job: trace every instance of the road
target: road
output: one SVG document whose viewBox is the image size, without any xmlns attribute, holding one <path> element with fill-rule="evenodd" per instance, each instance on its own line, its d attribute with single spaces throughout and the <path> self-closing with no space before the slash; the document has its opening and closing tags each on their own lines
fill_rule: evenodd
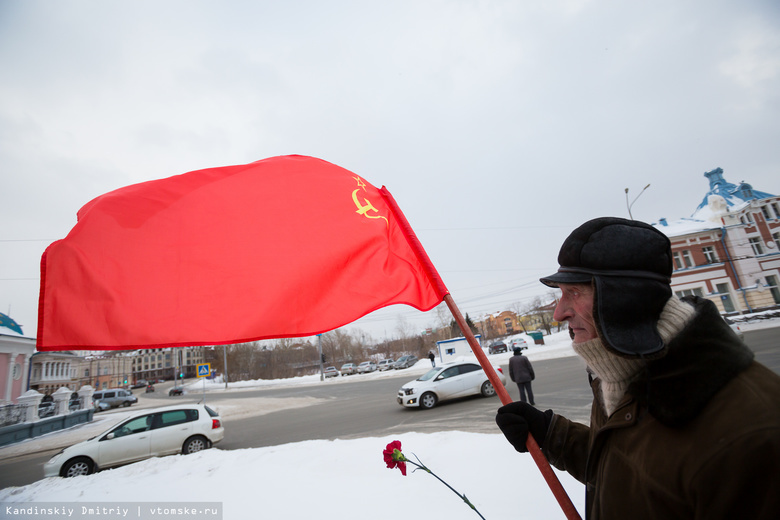
<svg viewBox="0 0 780 520">
<path fill-rule="evenodd" d="M 312 385 L 261 389 L 231 393 L 231 399 L 270 398 L 284 399 L 315 398 L 316 404 L 299 408 L 285 409 L 263 415 L 225 421 L 227 435 L 218 448 L 227 450 L 270 446 L 315 439 L 348 439 L 418 432 L 424 433 L 455 430 L 483 433 L 498 433 L 493 417 L 500 402 L 496 397 L 486 399 L 479 396 L 441 403 L 431 410 L 404 409 L 395 402 L 396 390 L 412 376 L 402 371 L 395 377 L 361 381 L 357 375 L 354 382 L 334 385 Z M 583 363 L 576 356 L 535 362 L 536 379 L 534 385 L 537 406 L 543 409 L 550 408 L 571 419 L 588 423 L 591 396 Z M 0 460 L 0 488 L 30 484 L 42 478 L 42 464 L 59 449 Z M 778 328 L 745 332 L 745 341 L 756 354 L 756 359 L 780 375 L 780 348 L 777 344 Z M 169 398 L 163 390 L 154 393 L 161 405 L 188 399 L 196 402 L 200 396 L 196 394 L 183 398 Z M 511 383 L 506 387 L 513 399 L 518 399 L 517 386 Z"/>
</svg>

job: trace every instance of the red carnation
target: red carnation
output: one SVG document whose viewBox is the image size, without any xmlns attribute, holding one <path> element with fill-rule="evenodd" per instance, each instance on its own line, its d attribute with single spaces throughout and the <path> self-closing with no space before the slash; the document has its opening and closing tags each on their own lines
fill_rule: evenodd
<svg viewBox="0 0 780 520">
<path fill-rule="evenodd" d="M 391 469 L 397 467 L 401 472 L 403 476 L 406 476 L 406 459 L 401 450 L 401 441 L 395 440 L 388 444 L 383 453 L 384 460 L 387 465 L 387 468 Z"/>
</svg>

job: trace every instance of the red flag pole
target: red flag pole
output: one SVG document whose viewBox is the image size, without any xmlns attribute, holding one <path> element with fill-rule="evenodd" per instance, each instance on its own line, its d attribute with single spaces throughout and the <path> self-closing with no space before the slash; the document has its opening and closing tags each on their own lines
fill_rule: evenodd
<svg viewBox="0 0 780 520">
<path fill-rule="evenodd" d="M 499 379 L 494 369 L 450 294 L 447 294 L 444 299 L 467 341 L 493 386 L 496 390 L 503 404 L 510 404 L 512 400 L 504 386 Z M 567 518 L 580 520 L 581 518 L 556 475 L 530 432 L 527 437 L 526 446 Z"/>
<path fill-rule="evenodd" d="M 486 356 L 442 280 L 395 200 L 383 185 L 380 192 L 396 218 L 410 246 L 414 251 L 423 266 L 430 281 L 447 305 L 492 385 L 496 390 L 503 404 L 508 404 L 512 401 L 509 395 Z M 526 443 L 528 450 L 568 520 L 581 520 L 580 516 L 535 440 L 529 432 Z"/>
</svg>

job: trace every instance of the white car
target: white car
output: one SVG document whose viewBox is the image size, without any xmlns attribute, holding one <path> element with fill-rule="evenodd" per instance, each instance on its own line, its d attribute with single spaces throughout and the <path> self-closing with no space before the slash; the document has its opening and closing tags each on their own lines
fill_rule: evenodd
<svg viewBox="0 0 780 520">
<path fill-rule="evenodd" d="M 380 361 L 377 365 L 378 370 L 381 371 L 389 370 L 393 368 L 394 360 L 392 359 L 385 359 Z"/>
<path fill-rule="evenodd" d="M 428 409 L 433 407 L 442 400 L 478 394 L 488 397 L 496 395 L 496 391 L 479 364 L 472 362 L 454 362 L 432 369 L 419 378 L 404 385 L 399 391 L 397 397 L 398 404 L 405 407 L 417 407 Z M 501 383 L 506 385 L 506 379 L 500 367 L 494 367 Z"/>
<path fill-rule="evenodd" d="M 512 340 L 511 340 L 509 344 L 509 350 L 512 351 L 516 348 L 521 348 L 519 349 L 524 350 L 528 348 L 528 344 L 527 343 L 524 339 L 520 338 L 516 338 Z"/>
<path fill-rule="evenodd" d="M 377 370 L 377 365 L 375 362 L 371 361 L 366 361 L 359 364 L 358 369 L 358 373 L 368 373 L 373 372 Z"/>
<path fill-rule="evenodd" d="M 220 417 L 213 409 L 201 404 L 184 404 L 145 410 L 133 415 L 100 435 L 64 449 L 44 464 L 44 477 L 68 477 L 91 474 L 97 471 L 154 457 L 178 453 L 187 454 L 209 448 L 223 439 L 224 431 Z"/>
</svg>

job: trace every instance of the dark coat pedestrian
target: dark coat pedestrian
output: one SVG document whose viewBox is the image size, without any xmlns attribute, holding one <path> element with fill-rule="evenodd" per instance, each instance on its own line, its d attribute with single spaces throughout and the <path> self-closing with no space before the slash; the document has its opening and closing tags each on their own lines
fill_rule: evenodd
<svg viewBox="0 0 780 520">
<path fill-rule="evenodd" d="M 433 353 L 429 351 L 428 359 L 429 358 L 430 360 L 433 368 L 434 366 L 435 368 L 435 356 Z"/>
<path fill-rule="evenodd" d="M 517 384 L 520 394 L 521 402 L 530 402 L 531 405 L 535 405 L 531 382 L 535 379 L 534 371 L 530 361 L 527 357 L 523 356 L 522 351 L 519 347 L 515 347 L 513 356 L 509 361 L 509 375 L 511 380 Z"/>
</svg>

